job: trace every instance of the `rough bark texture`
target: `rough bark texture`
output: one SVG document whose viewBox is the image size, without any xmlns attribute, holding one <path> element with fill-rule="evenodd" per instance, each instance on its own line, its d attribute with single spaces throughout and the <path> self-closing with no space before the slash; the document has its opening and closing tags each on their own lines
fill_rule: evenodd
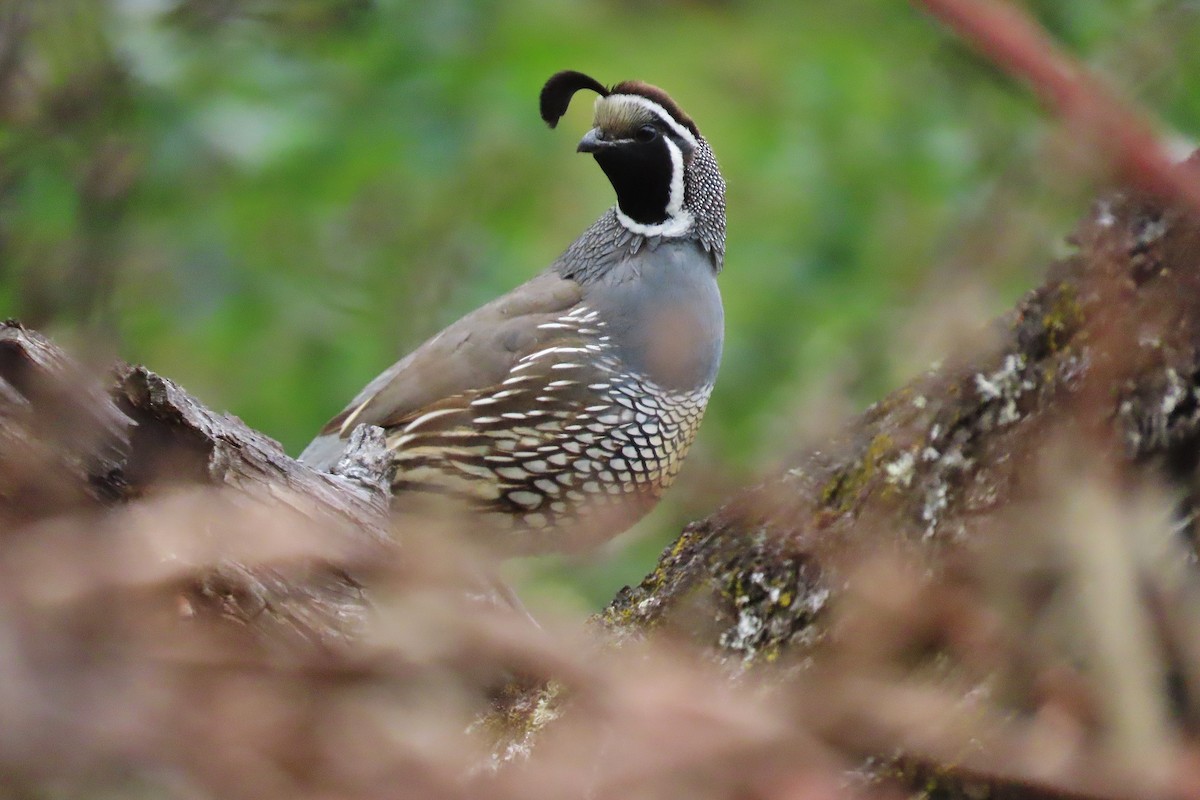
<svg viewBox="0 0 1200 800">
<path fill-rule="evenodd" d="M 821 449 L 807 454 L 785 472 L 739 494 L 706 519 L 689 525 L 641 585 L 623 590 L 603 614 L 603 623 L 617 636 L 639 635 L 667 621 L 703 594 L 719 614 L 719 626 L 702 634 L 723 657 L 752 662 L 801 653 L 826 635 L 822 610 L 845 590 L 846 570 L 880 548 L 899 549 L 936 569 L 957 549 L 991 530 L 1015 500 L 1028 498 L 1043 479 L 1036 464 L 1054 438 L 1081 432 L 1085 444 L 1124 467 L 1154 471 L 1190 494 L 1197 479 L 1197 436 L 1200 431 L 1200 229 L 1196 219 L 1144 199 L 1118 194 L 1101 201 L 1072 239 L 1079 253 L 1052 266 L 1046 282 L 996 325 L 996 346 L 934 368 L 868 409 Z"/>
<path fill-rule="evenodd" d="M 247 427 L 239 418 L 209 410 L 173 382 L 142 367 L 120 365 L 109 375 L 91 374 L 44 337 L 12 320 L 0 324 L 0 465 L 0 483 L 4 488 L 0 517 L 11 528 L 52 516 L 103 508 L 164 495 L 175 488 L 199 485 L 233 488 L 248 501 L 262 503 L 276 516 L 293 512 L 329 531 L 343 531 L 360 548 L 383 546 L 388 537 L 386 458 L 379 430 L 365 427 L 356 433 L 355 446 L 334 475 L 320 474 L 289 458 L 277 442 Z M 272 638 L 335 641 L 356 630 L 367 603 L 358 584 L 341 570 L 307 566 L 286 571 L 251 569 L 231 560 L 183 589 L 187 614 L 209 611 L 272 632 Z"/>
</svg>

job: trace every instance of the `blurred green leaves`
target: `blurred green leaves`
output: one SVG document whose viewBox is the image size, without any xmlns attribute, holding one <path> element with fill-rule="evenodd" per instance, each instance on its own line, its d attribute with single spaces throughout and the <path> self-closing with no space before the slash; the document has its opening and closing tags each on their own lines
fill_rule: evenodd
<svg viewBox="0 0 1200 800">
<path fill-rule="evenodd" d="M 706 510 L 761 463 L 794 448 L 807 397 L 833 375 L 845 391 L 839 413 L 849 415 L 906 377 L 892 369 L 905 309 L 936 296 L 946 273 L 976 272 L 996 312 L 1039 272 L 1089 191 L 1043 165 L 1046 125 L 1034 101 L 904 2 L 621 2 L 337 0 L 7 0 L 0 17 L 0 311 L 80 341 L 108 337 L 111 349 L 176 379 L 215 407 L 229 409 L 295 451 L 373 375 L 443 325 L 543 268 L 613 200 L 602 174 L 573 150 L 591 115 L 579 101 L 555 132 L 538 120 L 535 100 L 543 80 L 559 68 L 581 69 L 610 82 L 636 77 L 662 85 L 694 116 L 717 152 L 729 185 L 729 244 L 723 285 L 729 334 L 721 379 L 683 488 L 648 524 L 660 543 L 682 519 Z M 1032 3 L 1055 35 L 1185 132 L 1198 127 L 1200 96 L 1193 83 L 1200 33 L 1195 3 L 1077 1 Z M 646 568 L 644 553 L 594 582 L 593 603 Z M 1038 226 L 1005 233 L 1017 207 Z"/>
</svg>

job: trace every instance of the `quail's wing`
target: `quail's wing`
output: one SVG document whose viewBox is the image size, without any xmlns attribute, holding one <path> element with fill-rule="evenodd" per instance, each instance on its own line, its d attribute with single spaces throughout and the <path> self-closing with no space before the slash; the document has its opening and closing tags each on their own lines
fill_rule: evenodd
<svg viewBox="0 0 1200 800">
<path fill-rule="evenodd" d="M 423 497 L 434 494 L 450 498 L 462 508 L 488 516 L 487 527 L 495 534 L 507 528 L 513 535 L 491 541 L 509 553 L 569 549 L 602 531 L 623 530 L 649 509 L 673 475 L 704 408 L 701 397 L 669 397 L 624 369 L 614 350 L 612 334 L 595 309 L 580 303 L 538 324 L 538 345 L 519 356 L 500 382 L 443 398 L 386 424 L 387 442 L 394 458 L 393 492 L 398 496 Z"/>
<path fill-rule="evenodd" d="M 333 418 L 301 455 L 299 459 L 318 469 L 332 469 L 343 451 L 351 431 L 362 423 L 390 428 L 447 399 L 475 393 L 502 382 L 519 359 L 548 346 L 569 331 L 553 323 L 579 305 L 583 294 L 579 284 L 548 271 L 458 320 L 375 378 L 344 410 Z"/>
</svg>

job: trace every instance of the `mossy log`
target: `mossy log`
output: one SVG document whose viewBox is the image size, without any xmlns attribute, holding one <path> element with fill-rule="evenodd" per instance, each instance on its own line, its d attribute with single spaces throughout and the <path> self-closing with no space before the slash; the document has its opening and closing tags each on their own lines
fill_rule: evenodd
<svg viewBox="0 0 1200 800">
<path fill-rule="evenodd" d="M 1196 484 L 1200 418 L 1200 220 L 1147 199 L 1117 193 L 1099 202 L 1071 239 L 1079 252 L 1051 266 L 1046 282 L 995 324 L 994 344 L 984 353 L 957 354 L 872 406 L 819 449 L 805 455 L 781 473 L 737 494 L 708 518 L 688 525 L 641 584 L 623 589 L 601 615 L 602 624 L 617 637 L 640 636 L 666 624 L 703 594 L 720 617 L 718 629 L 705 631 L 706 643 L 723 657 L 747 663 L 800 655 L 824 636 L 822 610 L 844 592 L 847 569 L 879 549 L 900 550 L 936 570 L 950 554 L 993 525 L 993 520 L 1041 480 L 1035 464 L 1055 435 L 1083 433 L 1082 440 L 1125 467 L 1149 470 L 1190 496 Z"/>
<path fill-rule="evenodd" d="M 1047 475 L 1056 459 L 1080 465 L 1079 474 L 1101 472 L 1114 487 L 1153 482 L 1177 501 L 1178 567 L 1194 558 L 1194 506 L 1200 471 L 1200 216 L 1132 192 L 1115 192 L 1098 201 L 1070 238 L 1075 253 L 1051 265 L 1045 281 L 992 326 L 993 335 L 981 349 L 952 355 L 866 410 L 832 437 L 775 475 L 738 493 L 707 518 L 688 525 L 640 585 L 623 588 L 595 622 L 615 642 L 661 637 L 687 639 L 738 676 L 758 669 L 775 681 L 806 675 L 831 637 L 838 637 L 838 606 L 849 596 L 876 591 L 861 584 L 879 576 L 869 565 L 881 556 L 913 567 L 923 585 L 951 585 L 978 551 L 1020 541 L 1017 510 L 1070 483 Z M 1098 791 L 1097 773 L 1080 775 L 1075 791 L 1047 785 L 999 770 L 947 768 L 932 751 L 882 769 L 883 776 L 924 797 L 1121 797 L 1122 790 Z M 549 718 L 534 694 L 525 693 L 505 709 L 512 741 L 536 741 L 535 729 Z M 1196 720 L 1195 665 L 1171 663 L 1173 708 L 1184 718 Z M 1185 660 L 1196 655 L 1193 643 L 1170 642 L 1171 632 L 1158 631 L 1166 651 Z M 851 725 L 860 745 L 872 736 Z"/>
</svg>

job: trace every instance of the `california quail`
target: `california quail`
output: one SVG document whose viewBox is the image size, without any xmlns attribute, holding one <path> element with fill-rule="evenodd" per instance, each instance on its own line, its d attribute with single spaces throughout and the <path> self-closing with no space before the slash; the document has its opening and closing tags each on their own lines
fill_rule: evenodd
<svg viewBox="0 0 1200 800">
<path fill-rule="evenodd" d="M 300 459 L 319 469 L 332 470 L 356 425 L 381 425 L 394 458 L 393 494 L 397 502 L 415 493 L 445 495 L 486 516 L 498 548 L 510 554 L 568 549 L 622 532 L 650 510 L 675 477 L 699 425 L 717 374 L 723 339 L 723 310 L 715 277 L 723 266 L 725 239 L 724 183 L 713 153 L 691 118 L 661 89 L 641 82 L 623 82 L 610 89 L 578 71 L 563 71 L 549 78 L 540 95 L 541 116 L 553 129 L 580 88 L 598 92 L 593 127 L 579 143 L 577 151 L 592 154 L 614 187 L 618 203 L 588 228 L 546 271 L 446 328 L 372 381 L 307 447 Z"/>
</svg>

